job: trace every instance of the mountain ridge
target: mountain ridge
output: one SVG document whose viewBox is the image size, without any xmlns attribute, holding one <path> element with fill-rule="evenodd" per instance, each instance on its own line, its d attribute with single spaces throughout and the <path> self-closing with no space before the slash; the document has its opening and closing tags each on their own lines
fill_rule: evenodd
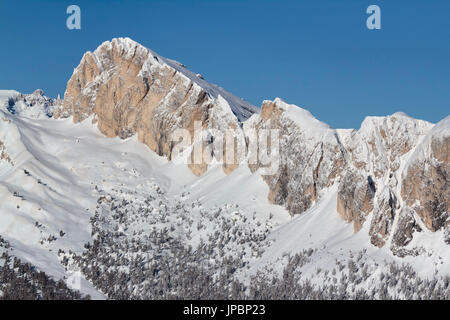
<svg viewBox="0 0 450 320">
<path fill-rule="evenodd" d="M 40 89 L 29 95 L 14 91 L 0 91 L 0 190 L 3 225 L 0 231 L 23 258 L 30 257 L 38 266 L 59 277 L 66 275 L 68 268 L 84 261 L 84 268 L 91 268 L 81 254 L 95 254 L 84 244 L 97 240 L 98 235 L 89 231 L 99 229 L 120 239 L 123 233 L 134 240 L 145 241 L 128 232 L 121 219 L 132 221 L 135 234 L 151 233 L 149 222 L 155 214 L 160 220 L 162 234 L 173 227 L 180 241 L 197 245 L 200 235 L 214 239 L 210 231 L 226 234 L 231 222 L 249 243 L 249 247 L 240 247 L 238 236 L 225 239 L 233 250 L 243 250 L 255 258 L 233 257 L 244 261 L 255 272 L 282 258 L 282 251 L 297 252 L 308 244 L 318 250 L 316 266 L 322 268 L 344 248 L 364 249 L 381 261 L 385 258 L 413 262 L 419 270 L 422 266 L 444 264 L 441 268 L 445 274 L 450 256 L 450 167 L 449 162 L 450 116 L 435 124 L 410 117 L 400 112 L 384 117 L 368 116 L 363 120 L 359 129 L 335 129 L 317 119 L 307 110 L 287 103 L 280 98 L 263 101 L 261 109 L 248 104 L 186 69 L 182 64 L 162 57 L 126 37 L 102 43 L 93 53 L 86 52 L 69 80 L 63 100 L 48 98 Z M 178 128 L 194 134 L 195 122 L 212 133 L 203 144 L 208 158 L 219 159 L 212 142 L 228 130 L 244 142 L 244 162 L 234 158 L 234 163 L 206 162 L 179 165 L 171 136 Z M 267 165 L 260 156 L 260 150 L 267 152 L 270 146 L 251 148 L 250 139 L 265 139 L 264 132 L 278 131 L 278 167 L 267 175 Z M 99 297 L 105 296 L 95 291 L 90 273 L 85 273 L 86 293 Z M 186 228 L 196 222 L 197 233 L 187 236 L 177 219 L 187 219 Z M 117 223 L 117 229 L 112 229 L 99 218 L 103 212 L 110 223 Z M 30 254 L 31 247 L 46 259 L 39 259 Z M 195 141 L 186 149 L 192 157 Z M 223 231 L 211 227 L 220 220 Z M 258 236 L 252 237 L 250 228 L 257 230 Z M 64 253 L 54 255 L 53 250 L 62 249 Z M 266 256 L 261 253 L 263 247 L 268 249 Z M 192 211 L 192 221 L 185 214 Z M 171 218 L 167 208 L 176 216 Z"/>
</svg>

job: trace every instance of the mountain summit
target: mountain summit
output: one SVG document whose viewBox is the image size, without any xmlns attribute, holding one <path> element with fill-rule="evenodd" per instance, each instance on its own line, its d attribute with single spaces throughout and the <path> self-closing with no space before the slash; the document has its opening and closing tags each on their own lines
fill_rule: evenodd
<svg viewBox="0 0 450 320">
<path fill-rule="evenodd" d="M 86 52 L 68 83 L 64 98 L 63 106 L 55 117 L 73 116 L 74 122 L 80 122 L 93 114 L 100 131 L 109 137 L 127 138 L 137 133 L 138 139 L 158 154 L 171 158 L 172 152 L 171 135 L 176 128 L 186 129 L 193 135 L 195 121 L 201 122 L 203 127 L 223 131 L 230 128 L 240 131 L 241 123 L 260 109 L 234 96 L 218 86 L 208 83 L 200 76 L 193 73 L 180 63 L 162 57 L 129 38 L 118 38 L 103 43 L 93 52 Z M 191 166 L 192 171 L 197 174 L 203 173 L 206 169 L 205 163 Z"/>
</svg>

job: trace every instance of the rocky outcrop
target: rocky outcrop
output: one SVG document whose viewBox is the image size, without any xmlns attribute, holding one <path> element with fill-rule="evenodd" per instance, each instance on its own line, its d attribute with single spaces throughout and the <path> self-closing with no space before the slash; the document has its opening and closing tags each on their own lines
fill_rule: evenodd
<svg viewBox="0 0 450 320">
<path fill-rule="evenodd" d="M 331 186 L 342 170 L 344 160 L 343 149 L 339 142 L 336 131 L 313 117 L 309 112 L 296 106 L 288 104 L 278 98 L 273 101 L 264 101 L 262 107 L 260 115 L 254 115 L 245 126 L 246 135 L 255 134 L 260 138 L 266 138 L 262 134 L 279 136 L 279 157 L 271 161 L 270 165 L 274 165 L 276 159 L 276 170 L 267 174 L 263 173 L 263 177 L 269 186 L 269 200 L 273 203 L 287 207 L 291 214 L 298 214 L 306 210 L 319 199 L 321 191 L 325 188 Z M 249 165 L 253 172 L 266 166 L 261 159 L 262 153 L 270 153 L 270 144 L 266 150 L 261 150 L 263 144 L 259 144 L 259 150 L 253 150 L 254 154 L 250 154 L 248 158 L 258 158 L 256 162 Z"/>
<path fill-rule="evenodd" d="M 421 228 L 414 216 L 414 211 L 408 207 L 404 207 L 399 214 L 399 218 L 397 227 L 393 236 L 392 244 L 393 248 L 403 247 L 409 244 L 413 238 L 414 232 L 419 232 L 423 230 Z"/>
<path fill-rule="evenodd" d="M 408 245 L 415 232 L 421 231 L 420 224 L 415 220 L 414 209 L 425 225 L 432 231 L 448 227 L 449 222 L 448 151 L 449 141 L 445 139 L 435 139 L 429 144 L 433 159 L 420 162 L 410 166 L 406 175 L 402 176 L 404 167 L 408 164 L 413 154 L 421 148 L 421 142 L 432 130 L 433 124 L 412 118 L 400 112 L 388 117 L 366 117 L 359 130 L 334 130 L 317 120 L 307 111 L 293 105 L 288 104 L 278 98 L 273 101 L 264 101 L 260 114 L 252 116 L 243 126 L 247 137 L 253 134 L 268 140 L 267 148 L 263 150 L 263 154 L 270 154 L 270 139 L 266 139 L 267 131 L 278 130 L 279 140 L 279 159 L 276 171 L 266 175 L 262 170 L 268 167 L 260 161 L 260 150 L 250 150 L 248 158 L 257 158 L 258 162 L 248 164 L 252 172 L 260 172 L 269 187 L 269 201 L 286 207 L 291 214 L 300 214 L 312 206 L 331 185 L 338 184 L 337 203 L 337 211 L 341 218 L 349 223 L 353 223 L 355 233 L 360 231 L 365 223 L 369 223 L 367 230 L 371 243 L 380 248 L 390 241 L 392 249 L 403 254 L 408 251 L 397 249 Z M 448 123 L 435 126 L 449 128 Z M 417 200 L 423 204 L 418 207 Z"/>
<path fill-rule="evenodd" d="M 188 70 L 180 63 L 166 59 L 128 38 L 119 38 L 103 44 L 93 52 L 86 52 L 68 83 L 64 98 L 63 106 L 55 113 L 55 117 L 64 117 L 73 116 L 73 122 L 82 121 L 91 116 L 101 132 L 107 136 L 125 138 L 137 134 L 138 139 L 158 154 L 171 159 L 174 146 L 172 135 L 176 129 L 186 129 L 193 140 L 195 122 L 199 122 L 202 129 L 214 129 L 224 132 L 228 129 L 242 136 L 241 123 L 259 109 L 237 98 L 220 88 L 210 84 Z M 198 175 L 204 173 L 208 166 L 208 158 L 198 163 L 189 163 L 192 172 Z M 234 165 L 230 164 L 223 169 L 229 173 Z M 208 143 L 202 142 L 207 149 Z"/>
<path fill-rule="evenodd" d="M 2 160 L 7 162 L 12 165 L 14 165 L 8 153 L 7 152 L 6 148 L 3 142 L 3 141 L 0 140 L 0 160 Z"/>
<path fill-rule="evenodd" d="M 61 100 L 47 97 L 41 89 L 37 89 L 31 94 L 23 94 L 19 93 L 12 95 L 9 98 L 7 104 L 6 109 L 9 113 L 22 116 L 34 118 L 43 118 L 41 117 L 49 118 L 53 116 L 53 112 L 56 107 L 61 104 Z"/>
<path fill-rule="evenodd" d="M 347 222 L 354 222 L 354 231 L 358 233 L 366 219 L 367 215 L 373 210 L 373 200 L 376 189 L 375 185 L 371 177 L 366 177 L 360 173 L 349 171 L 342 178 L 339 184 L 337 199 L 337 211 L 343 220 Z"/>
<path fill-rule="evenodd" d="M 403 156 L 418 144 L 419 140 L 431 129 L 432 124 L 425 121 L 414 119 L 402 113 L 397 113 L 386 117 L 367 117 L 363 122 L 361 127 L 349 143 L 349 146 L 355 166 L 359 166 L 367 171 L 372 171 L 374 179 L 382 179 L 390 176 L 394 176 L 399 168 Z"/>
<path fill-rule="evenodd" d="M 423 142 L 418 146 L 408 163 L 405 169 L 403 177 L 401 193 L 406 205 L 413 209 L 422 220 L 427 229 L 434 231 L 446 228 L 450 225 L 450 124 L 450 117 L 447 117 L 436 125 L 425 138 Z"/>
<path fill-rule="evenodd" d="M 386 186 L 378 195 L 376 199 L 376 203 L 374 207 L 374 214 L 372 219 L 370 228 L 369 232 L 370 236 L 370 240 L 372 244 L 378 247 L 383 247 L 385 243 L 388 239 L 391 233 L 394 220 L 396 212 L 397 199 L 394 193 L 390 188 Z"/>
<path fill-rule="evenodd" d="M 403 219 L 401 223 L 397 223 L 397 228 L 406 228 L 414 230 L 416 225 L 404 216 L 399 217 L 398 212 L 402 210 L 400 188 L 402 184 L 402 173 L 403 167 L 420 142 L 433 127 L 431 123 L 411 118 L 401 112 L 387 117 L 367 117 L 363 122 L 359 130 L 340 130 L 340 139 L 346 151 L 347 160 L 339 186 L 338 197 L 338 212 L 345 221 L 354 222 L 355 232 L 359 231 L 370 214 L 371 218 L 369 232 L 370 240 L 373 245 L 380 247 L 384 246 L 396 233 L 396 242 L 406 244 L 410 241 L 401 240 L 398 231 L 394 230 L 395 220 Z"/>
</svg>

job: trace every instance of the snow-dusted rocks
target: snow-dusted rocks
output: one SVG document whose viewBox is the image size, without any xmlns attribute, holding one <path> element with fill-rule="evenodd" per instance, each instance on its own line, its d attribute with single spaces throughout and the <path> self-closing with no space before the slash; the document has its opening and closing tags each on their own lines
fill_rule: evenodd
<svg viewBox="0 0 450 320">
<path fill-rule="evenodd" d="M 410 208 L 406 206 L 402 208 L 398 215 L 399 216 L 398 221 L 397 227 L 393 235 L 392 244 L 392 250 L 397 254 L 403 255 L 402 253 L 403 251 L 398 249 L 406 246 L 410 243 L 413 238 L 415 232 L 421 232 L 422 230 L 419 224 L 416 220 L 414 216 L 414 211 Z"/>
<path fill-rule="evenodd" d="M 436 231 L 442 228 L 448 228 L 450 224 L 450 117 L 447 117 L 435 125 L 414 151 L 405 166 L 402 177 L 402 183 L 401 194 L 406 205 L 414 210 L 429 230 Z"/>
<path fill-rule="evenodd" d="M 318 200 L 321 190 L 331 185 L 340 174 L 344 161 L 343 149 L 339 141 L 336 131 L 313 117 L 309 112 L 294 105 L 290 105 L 278 98 L 273 101 L 264 101 L 260 115 L 254 115 L 248 122 L 245 127 L 246 132 L 253 128 L 258 134 L 262 130 L 279 130 L 279 160 L 278 169 L 276 174 L 264 175 L 264 179 L 270 187 L 269 200 L 273 203 L 285 206 L 293 214 L 302 213 Z M 250 164 L 250 168 L 253 172 L 264 166 L 259 162 L 255 164 Z"/>
<path fill-rule="evenodd" d="M 375 199 L 375 204 L 373 210 L 373 215 L 370 227 L 369 233 L 371 237 L 370 239 L 372 244 L 380 247 L 384 246 L 389 237 L 391 233 L 396 212 L 397 208 L 397 199 L 394 192 L 387 186 L 384 186 L 382 190 L 378 192 L 378 193 Z"/>
<path fill-rule="evenodd" d="M 8 153 L 7 152 L 6 148 L 3 142 L 3 141 L 0 140 L 0 160 L 6 161 L 11 164 L 13 164 L 11 159 Z"/>
<path fill-rule="evenodd" d="M 220 88 L 205 81 L 203 77 L 189 71 L 181 63 L 164 58 L 128 38 L 119 38 L 103 43 L 93 52 L 86 52 L 68 83 L 62 107 L 55 111 L 56 117 L 72 116 L 76 123 L 92 115 L 100 131 L 107 136 L 125 138 L 137 134 L 138 139 L 158 154 L 174 160 L 172 134 L 177 128 L 186 129 L 194 138 L 194 123 L 198 121 L 203 129 L 214 129 L 222 133 L 231 129 L 241 139 L 245 134 L 247 145 L 253 134 L 260 138 L 262 131 L 279 130 L 279 154 L 275 171 L 267 174 L 262 170 L 268 166 L 259 159 L 259 149 L 246 150 L 248 159 L 257 158 L 256 162 L 247 163 L 251 171 L 262 175 L 269 188 L 268 201 L 286 207 L 292 215 L 301 213 L 313 206 L 322 196 L 321 191 L 338 183 L 337 212 L 345 221 L 354 223 L 354 231 L 359 232 L 368 218 L 370 240 L 373 245 L 381 247 L 391 240 L 398 227 L 416 230 L 414 219 L 420 216 L 429 230 L 437 231 L 448 217 L 448 175 L 436 161 L 415 160 L 420 162 L 415 167 L 408 158 L 420 159 L 415 150 L 434 125 L 399 113 L 386 117 L 366 117 L 359 130 L 335 130 L 315 118 L 306 110 L 286 103 L 278 98 L 273 101 L 264 101 L 260 114 L 256 108 Z M 208 168 L 208 162 L 194 163 L 191 156 L 188 166 L 195 175 L 203 175 Z M 200 142 L 211 159 L 215 156 L 211 146 L 215 138 L 212 134 L 208 140 Z M 416 178 L 422 181 L 427 174 L 434 179 L 425 193 Z M 222 165 L 227 175 L 237 168 L 241 159 L 235 159 L 235 163 Z M 448 149 L 448 140 L 434 143 L 433 151 Z M 417 215 L 406 214 L 404 197 L 408 207 L 417 206 Z M 406 245 L 406 240 L 398 235 L 393 246 Z M 418 170 L 429 170 L 419 175 Z"/>
<path fill-rule="evenodd" d="M 403 113 L 398 113 L 385 117 L 366 117 L 358 131 L 342 131 L 341 140 L 346 152 L 346 164 L 340 184 L 338 195 L 338 211 L 347 221 L 355 221 L 355 231 L 359 230 L 367 217 L 371 214 L 369 234 L 371 243 L 381 248 L 392 237 L 395 228 L 402 227 L 415 228 L 416 224 L 411 221 L 411 216 L 404 211 L 401 217 L 397 214 L 403 209 L 400 191 L 402 184 L 402 172 L 411 154 L 420 142 L 433 126 L 431 123 L 411 118 Z M 405 245 L 408 241 L 397 233 L 396 243 Z M 348 184 L 355 186 L 348 188 Z"/>
<path fill-rule="evenodd" d="M 361 229 L 366 217 L 373 209 L 373 200 L 376 190 L 375 185 L 371 178 L 363 174 L 364 173 L 348 170 L 342 177 L 340 181 L 337 197 L 337 211 L 342 219 L 343 219 L 347 222 L 354 222 L 354 231 L 357 232 Z"/>
<path fill-rule="evenodd" d="M 103 43 L 93 52 L 86 52 L 68 83 L 64 98 L 63 107 L 56 113 L 56 117 L 65 117 L 73 115 L 74 122 L 79 122 L 94 114 L 100 131 L 109 137 L 127 138 L 137 133 L 138 139 L 158 154 L 171 159 L 174 145 L 171 139 L 175 129 L 186 129 L 194 136 L 194 123 L 199 120 L 201 127 L 223 131 L 230 128 L 241 136 L 241 122 L 257 112 L 257 108 L 233 96 L 221 88 L 208 83 L 202 78 L 191 72 L 178 62 L 166 59 L 128 38 L 119 38 Z M 203 174 L 208 166 L 207 161 L 190 165 L 191 171 L 197 175 Z M 228 167 L 223 167 L 227 171 L 233 171 Z"/>
<path fill-rule="evenodd" d="M 0 90 L 0 109 L 6 112 L 32 118 L 52 117 L 54 108 L 61 103 L 61 101 L 53 98 L 46 97 L 41 89 L 37 89 L 31 94 L 22 94 L 13 90 Z"/>
<path fill-rule="evenodd" d="M 428 122 L 411 118 L 403 113 L 398 113 L 385 117 L 366 117 L 356 135 L 354 136 L 350 145 L 355 164 L 360 163 L 365 163 L 364 169 L 371 172 L 375 178 L 384 178 L 397 170 L 400 166 L 401 157 L 410 150 L 416 146 L 420 138 L 424 136 L 431 128 L 432 124 Z M 362 149 L 354 147 L 360 145 L 365 147 Z"/>
<path fill-rule="evenodd" d="M 314 205 L 322 196 L 321 191 L 337 183 L 337 212 L 343 220 L 354 224 L 355 233 L 360 231 L 365 223 L 370 223 L 366 230 L 373 245 L 382 248 L 388 241 L 394 251 L 410 242 L 415 231 L 421 230 L 420 225 L 416 220 L 418 216 L 430 231 L 436 231 L 449 225 L 449 200 L 448 156 L 449 140 L 448 136 L 449 124 L 448 118 L 435 126 L 428 122 L 411 118 L 402 112 L 385 117 L 366 117 L 359 130 L 335 130 L 315 118 L 307 111 L 296 106 L 288 104 L 278 98 L 273 101 L 264 101 L 261 112 L 245 122 L 244 127 L 247 134 L 253 129 L 258 132 L 262 129 L 278 129 L 280 133 L 280 157 L 279 168 L 275 174 L 262 176 L 270 188 L 268 197 L 270 202 L 284 206 L 293 214 L 302 213 Z M 250 169 L 255 172 L 264 165 L 259 164 L 249 164 Z M 416 209 L 417 215 L 413 214 Z"/>
</svg>

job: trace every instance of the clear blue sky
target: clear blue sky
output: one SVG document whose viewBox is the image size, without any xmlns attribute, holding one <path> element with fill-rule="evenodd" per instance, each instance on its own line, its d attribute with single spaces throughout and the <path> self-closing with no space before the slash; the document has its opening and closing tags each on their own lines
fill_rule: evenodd
<svg viewBox="0 0 450 320">
<path fill-rule="evenodd" d="M 209 0 L 201 1 L 42 1 L 0 0 L 0 89 L 17 89 L 26 94 L 40 87 L 50 96 L 63 95 L 66 84 L 85 51 L 95 49 L 101 42 L 120 36 L 128 36 L 164 56 L 184 63 L 193 71 L 204 75 L 206 79 L 258 106 L 263 100 L 278 97 L 308 109 L 318 118 L 336 128 L 358 128 L 365 115 L 387 115 L 401 110 L 412 116 L 436 122 L 449 114 L 450 106 L 450 0 L 372 0 L 368 1 L 348 0 L 266 1 L 262 0 L 222 1 Z M 366 28 L 366 9 L 371 3 L 381 6 L 382 30 L 371 31 Z M 71 30 L 66 29 L 66 7 L 71 4 L 80 5 L 82 17 L 82 30 Z"/>
</svg>

